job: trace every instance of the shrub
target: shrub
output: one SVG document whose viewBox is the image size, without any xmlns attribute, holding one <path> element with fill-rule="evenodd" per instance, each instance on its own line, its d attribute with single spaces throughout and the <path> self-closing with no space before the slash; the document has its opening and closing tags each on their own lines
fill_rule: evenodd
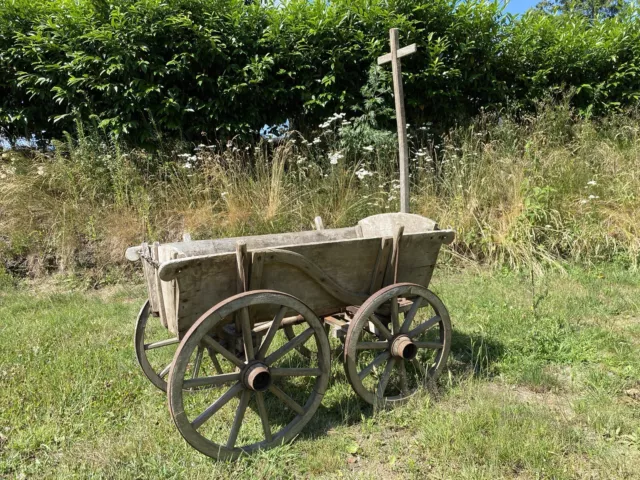
<svg viewBox="0 0 640 480">
<path fill-rule="evenodd" d="M 377 57 L 388 50 L 388 27 L 400 27 L 403 44 L 417 42 L 419 52 L 403 60 L 409 124 L 431 122 L 441 132 L 468 121 L 481 110 L 519 109 L 525 114 L 534 110 L 536 102 L 550 93 L 558 96 L 573 88 L 573 104 L 584 114 L 603 114 L 637 103 L 640 36 L 637 8 L 630 6 L 614 18 L 589 20 L 574 13 L 552 15 L 538 11 L 516 18 L 504 13 L 499 3 L 489 0 L 462 2 L 451 0 L 361 0 L 253 2 L 246 6 L 244 0 L 8 0 L 0 3 L 0 133 L 12 140 L 20 137 L 61 138 L 64 131 L 72 131 L 76 122 L 117 135 L 131 145 L 161 148 L 164 141 L 225 141 L 239 134 L 254 140 L 263 124 L 276 125 L 288 120 L 293 128 L 308 134 L 333 112 L 350 112 L 363 108 L 360 92 Z M 388 117 L 381 126 L 392 127 Z M 386 95 L 387 106 L 393 101 Z"/>
</svg>

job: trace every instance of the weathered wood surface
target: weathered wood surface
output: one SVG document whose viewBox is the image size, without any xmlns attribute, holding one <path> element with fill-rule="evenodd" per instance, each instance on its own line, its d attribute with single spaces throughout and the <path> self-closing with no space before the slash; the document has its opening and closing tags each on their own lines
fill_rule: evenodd
<svg viewBox="0 0 640 480">
<path fill-rule="evenodd" d="M 402 48 L 399 47 L 399 33 L 397 27 L 390 29 L 390 46 L 391 52 L 378 58 L 378 65 L 390 62 L 392 66 L 392 72 L 396 113 L 399 148 L 400 184 L 400 191 L 401 212 L 408 213 L 410 208 L 409 185 L 409 174 L 408 163 L 409 151 L 406 130 L 406 120 L 400 58 L 415 52 L 417 48 L 415 44 Z"/>
<path fill-rule="evenodd" d="M 248 250 L 306 243 L 325 242 L 360 237 L 358 227 L 349 227 L 347 228 L 315 230 L 298 232 L 227 238 L 212 240 L 205 240 L 164 244 L 163 247 L 174 249 L 190 257 L 200 255 L 234 252 L 238 243 L 245 243 Z"/>
<path fill-rule="evenodd" d="M 362 237 L 366 238 L 373 237 L 393 237 L 398 227 L 403 225 L 405 234 L 426 232 L 430 232 L 438 229 L 436 222 L 420 215 L 407 213 L 389 213 L 374 215 L 361 220 L 358 223 Z M 453 239 L 452 235 L 450 240 L 446 242 L 443 238 L 443 243 L 450 243 Z"/>
<path fill-rule="evenodd" d="M 381 238 L 368 238 L 258 250 L 253 252 L 254 256 L 263 256 L 259 285 L 249 285 L 248 289 L 264 288 L 286 292 L 299 298 L 313 310 L 319 312 L 338 311 L 348 305 L 359 305 L 367 299 L 370 293 L 372 279 L 377 278 L 380 270 L 379 261 L 383 243 Z M 237 259 L 235 253 L 227 253 L 167 261 L 161 265 L 159 276 L 163 280 L 164 292 L 168 299 L 177 296 L 177 308 L 167 308 L 170 330 L 176 334 L 189 328 L 201 314 L 214 304 L 237 293 Z M 431 278 L 443 236 L 440 232 L 402 235 L 399 242 L 398 259 L 389 257 L 385 270 L 386 283 L 393 281 L 397 265 L 397 281 L 416 283 L 427 286 Z M 266 318 L 274 312 L 265 312 Z"/>
<path fill-rule="evenodd" d="M 234 295 L 241 289 L 253 290 L 266 288 L 286 292 L 299 298 L 315 311 L 326 313 L 336 312 L 348 305 L 359 305 L 374 291 L 389 283 L 397 276 L 397 281 L 417 283 L 428 286 L 441 244 L 452 242 L 454 234 L 448 230 L 433 230 L 436 226 L 432 220 L 413 214 L 394 213 L 377 215 L 363 219 L 356 227 L 341 229 L 327 229 L 293 234 L 271 235 L 160 245 L 156 257 L 161 265 L 157 272 L 153 269 L 154 279 L 158 284 L 160 315 L 169 330 L 177 335 L 189 328 L 201 314 L 216 303 Z M 393 255 L 393 238 L 400 226 L 404 229 L 400 239 L 396 239 L 398 256 Z M 238 270 L 238 245 L 247 245 L 241 248 L 243 269 Z M 205 245 L 211 249 L 209 254 L 197 254 L 206 251 Z M 291 240 L 299 243 L 288 244 Z"/>
</svg>

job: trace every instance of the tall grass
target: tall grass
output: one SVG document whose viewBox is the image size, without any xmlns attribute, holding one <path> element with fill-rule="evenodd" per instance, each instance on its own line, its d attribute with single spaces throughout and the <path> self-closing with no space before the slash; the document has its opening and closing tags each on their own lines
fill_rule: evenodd
<svg viewBox="0 0 640 480">
<path fill-rule="evenodd" d="M 99 277 L 124 264 L 123 249 L 144 240 L 175 241 L 188 231 L 194 239 L 311 229 L 315 215 L 321 215 L 328 227 L 352 225 L 365 215 L 398 210 L 397 172 L 392 135 L 335 115 L 323 125 L 318 137 L 305 139 L 297 131 L 253 145 L 234 143 L 200 145 L 189 151 L 185 145 L 176 145 L 154 155 L 142 150 L 126 150 L 113 139 L 81 132 L 55 144 L 55 150 L 47 153 L 5 151 L 0 164 L 0 255 L 9 269 L 35 275 L 52 270 L 92 269 Z M 541 104 L 536 114 L 518 120 L 508 115 L 483 114 L 467 127 L 452 130 L 445 137 L 433 138 L 428 125 L 411 127 L 411 209 L 458 231 L 451 251 L 469 259 L 522 269 L 539 268 L 568 261 L 591 262 L 615 261 L 636 267 L 640 251 L 640 117 L 633 111 L 596 121 L 577 117 L 566 102 L 551 104 Z"/>
</svg>

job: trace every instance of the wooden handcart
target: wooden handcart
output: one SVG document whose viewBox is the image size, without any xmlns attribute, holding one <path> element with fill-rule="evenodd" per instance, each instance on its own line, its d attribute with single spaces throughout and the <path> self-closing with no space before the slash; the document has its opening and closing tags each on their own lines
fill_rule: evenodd
<svg viewBox="0 0 640 480">
<path fill-rule="evenodd" d="M 139 314 L 135 335 L 136 355 L 144 373 L 155 386 L 167 392 L 170 413 L 181 435 L 197 450 L 216 459 L 228 459 L 291 441 L 310 422 L 329 386 L 332 355 L 342 360 L 346 378 L 357 395 L 372 405 L 382 406 L 400 403 L 438 376 L 446 363 L 451 341 L 451 325 L 445 305 L 428 288 L 441 245 L 453 241 L 454 231 L 438 229 L 433 221 L 414 214 L 392 213 L 367 217 L 351 228 L 318 230 L 295 233 L 135 246 L 127 250 L 127 259 L 142 262 L 149 295 Z"/>
</svg>

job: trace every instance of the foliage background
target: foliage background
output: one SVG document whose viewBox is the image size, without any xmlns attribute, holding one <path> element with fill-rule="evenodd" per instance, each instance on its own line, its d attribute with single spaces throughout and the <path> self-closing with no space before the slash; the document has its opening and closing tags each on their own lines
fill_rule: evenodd
<svg viewBox="0 0 640 480">
<path fill-rule="evenodd" d="M 288 120 L 297 130 L 309 132 L 333 112 L 360 110 L 363 101 L 361 92 L 374 59 L 388 49 L 388 28 L 399 27 L 403 44 L 417 42 L 419 52 L 403 60 L 409 123 L 433 122 L 443 132 L 470 119 L 483 109 L 529 113 L 540 98 L 573 92 L 572 103 L 583 115 L 602 114 L 637 103 L 639 97 L 640 29 L 637 6 L 629 5 L 614 17 L 588 18 L 578 12 L 555 15 L 535 10 L 517 18 L 503 12 L 499 4 L 491 1 L 342 0 L 326 1 L 291 0 L 286 2 L 246 4 L 241 0 L 4 0 L 0 1 L 0 134 L 12 140 L 21 137 L 43 139 L 58 138 L 75 128 L 75 121 L 113 133 L 133 146 L 157 146 L 160 140 L 226 140 L 238 134 L 253 139 L 264 124 L 275 125 Z"/>
</svg>

